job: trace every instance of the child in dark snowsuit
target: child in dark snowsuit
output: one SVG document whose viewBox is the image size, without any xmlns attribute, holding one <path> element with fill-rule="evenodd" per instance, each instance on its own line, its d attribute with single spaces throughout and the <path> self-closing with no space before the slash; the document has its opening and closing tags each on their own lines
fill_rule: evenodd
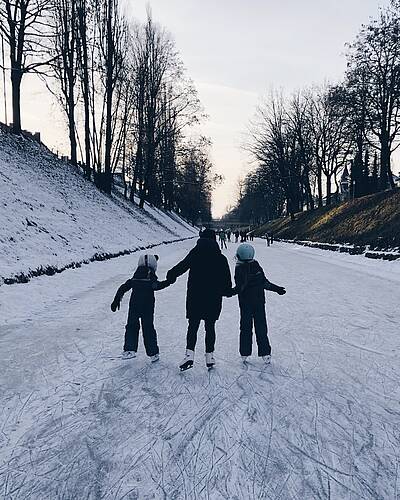
<svg viewBox="0 0 400 500">
<path fill-rule="evenodd" d="M 269 364 L 271 360 L 271 347 L 269 342 L 265 308 L 265 295 L 264 290 L 274 291 L 280 295 L 286 294 L 285 288 L 276 285 L 268 281 L 259 263 L 254 259 L 255 251 L 252 245 L 244 244 L 239 245 L 236 253 L 237 261 L 235 272 L 235 287 L 232 292 L 238 294 L 240 310 L 240 353 L 244 363 L 252 352 L 252 334 L 253 322 L 255 331 L 258 348 L 258 355 L 263 358 L 264 362 Z"/>
<path fill-rule="evenodd" d="M 140 328 L 139 319 L 141 323 L 146 353 L 150 358 L 152 362 L 159 361 L 159 350 L 157 342 L 157 335 L 154 326 L 154 314 L 155 300 L 154 291 L 162 290 L 171 284 L 167 281 L 158 281 L 156 273 L 158 256 L 154 255 L 141 255 L 138 262 L 138 266 L 132 278 L 128 280 L 120 286 L 111 305 L 111 310 L 114 312 L 120 308 L 120 303 L 125 293 L 132 289 L 129 305 L 128 318 L 125 331 L 125 339 L 123 357 L 127 359 L 135 357 L 138 347 L 139 330 Z"/>
</svg>

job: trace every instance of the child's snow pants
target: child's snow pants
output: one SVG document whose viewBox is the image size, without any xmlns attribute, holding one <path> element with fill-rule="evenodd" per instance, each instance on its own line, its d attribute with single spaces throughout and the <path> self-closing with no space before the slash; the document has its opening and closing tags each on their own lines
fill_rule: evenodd
<svg viewBox="0 0 400 500">
<path fill-rule="evenodd" d="M 130 303 L 125 333 L 124 351 L 133 351 L 137 352 L 140 326 L 141 322 L 145 349 L 148 356 L 152 356 L 159 353 L 159 349 L 157 341 L 157 335 L 154 326 L 154 303 L 144 307 L 134 307 L 136 306 Z"/>
<path fill-rule="evenodd" d="M 265 308 L 265 304 L 261 303 L 254 304 L 246 303 L 240 305 L 240 346 L 239 348 L 241 356 L 250 356 L 252 352 L 252 344 L 253 322 L 255 331 L 258 348 L 258 356 L 271 355 L 271 348 L 268 337 L 268 332 Z"/>
<path fill-rule="evenodd" d="M 194 351 L 196 346 L 198 330 L 200 325 L 201 319 L 193 318 L 189 318 L 189 321 L 187 335 L 187 340 L 186 349 Z M 210 353 L 214 352 L 216 335 L 215 330 L 215 320 L 204 320 L 205 326 L 205 343 L 206 353 Z"/>
</svg>

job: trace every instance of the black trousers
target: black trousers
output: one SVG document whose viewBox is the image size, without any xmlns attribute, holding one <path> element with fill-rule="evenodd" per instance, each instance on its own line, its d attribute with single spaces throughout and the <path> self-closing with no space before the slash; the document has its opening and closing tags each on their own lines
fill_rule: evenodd
<svg viewBox="0 0 400 500">
<path fill-rule="evenodd" d="M 200 325 L 201 319 L 189 318 L 189 321 L 187 335 L 187 340 L 186 349 L 194 351 L 196 346 L 198 330 Z M 215 321 L 211 320 L 204 320 L 205 326 L 205 343 L 206 353 L 210 353 L 214 352 L 216 335 L 215 332 Z"/>
<path fill-rule="evenodd" d="M 271 348 L 268 337 L 268 332 L 265 308 L 265 306 L 262 302 L 258 304 L 240 304 L 240 345 L 239 349 L 242 356 L 250 356 L 252 352 L 252 345 L 253 323 L 258 347 L 258 356 L 271 355 Z"/>
<path fill-rule="evenodd" d="M 152 356 L 159 353 L 159 349 L 157 341 L 157 334 L 154 325 L 154 306 L 146 308 L 140 308 L 138 309 L 133 306 L 129 306 L 128 319 L 125 331 L 125 336 L 124 351 L 133 351 L 137 352 L 138 348 L 139 332 L 141 323 L 145 349 L 148 356 Z"/>
</svg>

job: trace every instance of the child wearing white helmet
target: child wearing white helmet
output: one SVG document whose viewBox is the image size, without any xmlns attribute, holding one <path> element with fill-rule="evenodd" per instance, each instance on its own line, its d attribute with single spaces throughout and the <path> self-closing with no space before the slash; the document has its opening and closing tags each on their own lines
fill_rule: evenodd
<svg viewBox="0 0 400 500">
<path fill-rule="evenodd" d="M 274 291 L 280 295 L 286 294 L 285 288 L 272 283 L 266 278 L 263 270 L 258 262 L 254 260 L 255 250 L 253 246 L 247 243 L 243 243 L 237 248 L 236 255 L 237 262 L 235 270 L 235 287 L 232 292 L 238 294 L 240 310 L 240 353 L 244 363 L 252 352 L 252 334 L 253 322 L 258 348 L 258 355 L 263 359 L 265 363 L 269 364 L 271 360 L 271 348 L 268 337 L 268 332 L 265 307 L 265 295 L 264 290 Z"/>
<path fill-rule="evenodd" d="M 125 339 L 122 357 L 125 359 L 135 358 L 137 351 L 140 325 L 138 321 L 141 321 L 144 342 L 146 353 L 151 359 L 152 363 L 159 360 L 159 350 L 157 342 L 157 335 L 154 326 L 154 313 L 155 299 L 154 292 L 165 288 L 171 284 L 169 281 L 158 281 L 156 273 L 157 268 L 158 256 L 150 254 L 144 254 L 139 256 L 138 266 L 132 278 L 119 287 L 111 306 L 113 312 L 120 308 L 120 303 L 125 293 L 132 289 L 129 305 L 128 318 L 125 330 Z"/>
</svg>

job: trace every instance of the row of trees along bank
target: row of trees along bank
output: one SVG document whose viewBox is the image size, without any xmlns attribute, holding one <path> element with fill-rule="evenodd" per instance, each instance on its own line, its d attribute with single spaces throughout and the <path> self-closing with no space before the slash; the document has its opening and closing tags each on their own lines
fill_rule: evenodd
<svg viewBox="0 0 400 500">
<path fill-rule="evenodd" d="M 344 178 L 348 187 L 348 196 L 352 198 L 395 187 L 391 165 L 392 153 L 399 147 L 400 117 L 400 2 L 396 0 L 387 8 L 381 9 L 379 17 L 361 28 L 354 42 L 347 45 L 347 70 L 342 82 L 334 85 L 327 85 L 300 90 L 287 99 L 283 93 L 272 93 L 259 106 L 250 128 L 249 140 L 246 147 L 258 166 L 246 176 L 240 186 L 239 200 L 236 207 L 225 217 L 260 222 L 278 217 L 286 212 L 293 217 L 296 212 L 332 204 L 340 193 L 340 180 Z"/>
<path fill-rule="evenodd" d="M 110 194 L 115 174 L 122 178 L 125 196 L 142 207 L 146 201 L 179 212 L 195 221 L 200 217 L 204 220 L 210 219 L 211 191 L 218 177 L 212 175 L 212 166 L 209 157 L 209 142 L 206 138 L 188 139 L 188 131 L 203 118 L 203 111 L 193 84 L 186 74 L 181 60 L 170 35 L 161 27 L 153 22 L 150 10 L 145 24 L 129 21 L 122 8 L 120 0 L 1 0 L 0 13 L 0 28 L 10 63 L 5 69 L 10 71 L 12 94 L 13 131 L 21 133 L 21 82 L 26 74 L 35 73 L 44 80 L 50 92 L 57 98 L 68 124 L 71 163 L 81 162 L 88 179 L 92 178 L 100 188 Z"/>
</svg>

